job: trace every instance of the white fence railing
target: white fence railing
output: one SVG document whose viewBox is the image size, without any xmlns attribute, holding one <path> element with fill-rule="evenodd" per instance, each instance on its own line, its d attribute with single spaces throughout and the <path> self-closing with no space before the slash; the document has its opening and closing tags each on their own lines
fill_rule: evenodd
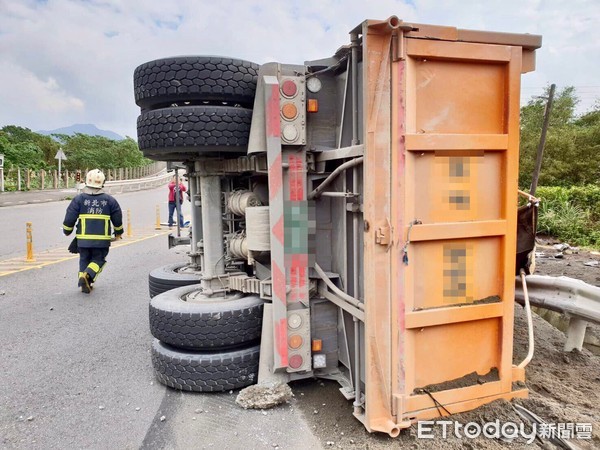
<svg viewBox="0 0 600 450">
<path fill-rule="evenodd" d="M 76 171 L 71 171 L 65 170 L 58 174 L 57 170 L 34 170 L 17 168 L 3 169 L 3 186 L 5 191 L 26 191 L 52 189 L 75 188 L 77 183 L 77 174 L 83 182 L 87 169 Z M 166 169 L 166 162 L 154 162 L 145 166 L 129 168 L 105 169 L 100 168 L 105 174 L 107 182 L 119 181 L 138 180 L 148 177 L 152 177 L 161 173 Z"/>
</svg>

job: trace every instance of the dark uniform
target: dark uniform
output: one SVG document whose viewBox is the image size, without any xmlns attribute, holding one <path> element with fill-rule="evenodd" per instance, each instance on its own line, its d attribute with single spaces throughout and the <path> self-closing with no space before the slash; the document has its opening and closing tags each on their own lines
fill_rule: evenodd
<svg viewBox="0 0 600 450">
<path fill-rule="evenodd" d="M 105 193 L 99 193 L 95 195 L 87 193 L 83 193 L 76 196 L 68 206 L 63 224 L 63 231 L 65 235 L 70 235 L 76 225 L 76 234 L 78 250 L 80 255 L 79 274 L 79 285 L 83 291 L 89 293 L 91 286 L 105 265 L 112 237 L 111 222 L 114 229 L 115 238 L 119 238 L 123 232 L 122 213 L 119 203 L 113 197 Z"/>
</svg>

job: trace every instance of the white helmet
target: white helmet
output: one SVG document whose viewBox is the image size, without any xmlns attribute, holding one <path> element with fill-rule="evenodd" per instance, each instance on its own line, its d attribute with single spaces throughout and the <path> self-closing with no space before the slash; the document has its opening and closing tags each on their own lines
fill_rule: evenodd
<svg viewBox="0 0 600 450">
<path fill-rule="evenodd" d="M 105 180 L 105 176 L 101 170 L 97 169 L 93 169 L 88 172 L 86 176 L 86 183 L 85 183 L 87 187 L 96 188 L 102 188 L 104 184 Z"/>
</svg>

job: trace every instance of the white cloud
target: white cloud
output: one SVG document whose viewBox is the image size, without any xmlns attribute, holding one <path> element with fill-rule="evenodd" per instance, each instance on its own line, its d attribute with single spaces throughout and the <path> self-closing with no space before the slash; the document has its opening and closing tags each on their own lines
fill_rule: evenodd
<svg viewBox="0 0 600 450">
<path fill-rule="evenodd" d="M 0 99 L 2 103 L 0 125 L 14 124 L 36 129 L 45 129 L 85 122 L 135 137 L 135 123 L 138 112 L 133 99 L 133 72 L 136 66 L 152 59 L 185 54 L 207 54 L 232 56 L 262 63 L 273 60 L 294 63 L 331 56 L 339 47 L 348 43 L 350 30 L 367 18 L 384 19 L 394 14 L 403 20 L 485 30 L 540 34 L 544 36 L 543 47 L 538 52 L 538 71 L 523 77 L 524 95 L 539 94 L 545 85 L 554 82 L 561 86 L 570 85 L 581 86 L 583 104 L 589 106 L 600 92 L 600 82 L 596 81 L 600 67 L 594 55 L 600 54 L 600 4 L 595 0 L 574 0 L 567 2 L 556 0 L 492 0 L 486 1 L 440 0 L 380 0 L 372 2 L 361 0 L 147 0 L 140 2 L 121 0 L 0 0 Z"/>
<path fill-rule="evenodd" d="M 4 61 L 0 63 L 0 70 L 2 81 L 2 108 L 0 108 L 0 121 L 9 124 L 14 117 L 25 116 L 29 114 L 37 114 L 46 115 L 54 120 L 54 123 L 61 124 L 63 119 L 60 117 L 75 117 L 85 110 L 85 104 L 82 99 L 69 95 L 65 89 L 61 86 L 55 78 L 49 77 L 45 79 L 40 79 L 33 73 L 12 63 Z"/>
</svg>

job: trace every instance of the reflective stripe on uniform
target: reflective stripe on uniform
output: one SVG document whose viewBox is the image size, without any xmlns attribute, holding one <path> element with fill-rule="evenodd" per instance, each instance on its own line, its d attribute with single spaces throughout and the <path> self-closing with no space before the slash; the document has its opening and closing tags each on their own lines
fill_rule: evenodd
<svg viewBox="0 0 600 450">
<path fill-rule="evenodd" d="M 63 225 L 63 229 L 67 231 L 72 231 L 73 229 L 73 227 L 69 227 L 65 225 Z"/>
<path fill-rule="evenodd" d="M 88 264 L 88 268 L 89 268 L 95 272 L 96 274 L 100 272 L 101 268 L 100 267 L 97 263 L 91 262 Z"/>
<path fill-rule="evenodd" d="M 118 226 L 120 227 L 115 226 L 114 229 L 115 231 L 119 231 L 123 230 L 123 226 Z"/>
<path fill-rule="evenodd" d="M 108 220 L 110 220 L 110 216 L 109 215 L 99 214 L 80 214 L 79 217 L 84 219 L 93 218 Z"/>
<path fill-rule="evenodd" d="M 80 214 L 79 217 L 81 225 L 81 233 L 76 236 L 81 239 L 96 240 L 110 240 L 111 238 L 109 231 L 110 216 L 101 214 Z M 87 223 L 89 221 L 104 221 L 103 234 L 88 234 L 86 228 L 88 228 Z"/>
</svg>

